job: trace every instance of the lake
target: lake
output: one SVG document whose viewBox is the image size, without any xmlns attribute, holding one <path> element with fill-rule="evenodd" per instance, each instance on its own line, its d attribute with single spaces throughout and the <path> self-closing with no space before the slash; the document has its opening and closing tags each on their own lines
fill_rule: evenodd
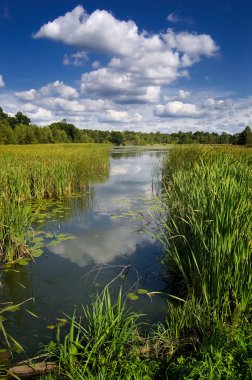
<svg viewBox="0 0 252 380">
<path fill-rule="evenodd" d="M 16 268 L 1 273 L 0 284 L 0 294 L 3 302 L 11 301 L 17 303 L 32 298 L 16 312 L 9 316 L 6 326 L 9 333 L 26 349 L 26 355 L 33 355 L 41 348 L 41 344 L 48 343 L 55 335 L 55 330 L 50 329 L 56 322 L 56 318 L 64 318 L 64 313 L 71 315 L 76 307 L 89 304 L 97 292 L 101 292 L 105 285 L 110 284 L 111 292 L 116 294 L 121 285 L 124 292 L 136 295 L 135 291 L 139 288 L 148 290 L 149 292 L 162 291 L 165 286 L 162 275 L 162 267 L 160 261 L 162 250 L 160 245 L 146 229 L 151 229 L 151 216 L 154 205 L 160 192 L 161 162 L 168 151 L 156 150 L 125 149 L 111 150 L 109 179 L 102 183 L 85 186 L 83 193 L 55 202 L 53 207 L 66 211 L 59 218 L 53 217 L 39 228 L 54 236 L 58 235 L 75 237 L 69 240 L 48 244 L 43 248 L 44 253 L 26 266 Z M 158 295 L 151 297 L 142 293 L 136 301 L 128 299 L 129 305 L 135 310 L 145 314 L 145 322 L 159 321 L 166 310 L 166 300 Z"/>
</svg>

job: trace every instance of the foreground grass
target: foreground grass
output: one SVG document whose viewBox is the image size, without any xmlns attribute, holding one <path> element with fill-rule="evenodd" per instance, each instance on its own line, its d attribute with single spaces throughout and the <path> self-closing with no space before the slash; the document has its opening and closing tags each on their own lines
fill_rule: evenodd
<svg viewBox="0 0 252 380">
<path fill-rule="evenodd" d="M 5 263 L 13 262 L 29 254 L 29 248 L 26 243 L 26 233 L 31 223 L 35 203 L 43 199 L 57 198 L 84 190 L 84 186 L 90 183 L 103 181 L 108 175 L 109 165 L 109 155 L 107 146 L 98 144 L 58 144 L 52 145 L 10 146 L 0 146 L 0 250 L 0 262 Z"/>
<path fill-rule="evenodd" d="M 148 380 L 152 379 L 157 367 L 156 362 L 148 358 L 142 360 L 139 353 L 139 348 L 143 341 L 140 337 L 138 329 L 140 315 L 129 311 L 126 306 L 125 300 L 123 301 L 121 291 L 113 303 L 108 287 L 104 289 L 102 295 L 98 296 L 90 307 L 83 307 L 83 312 L 82 316 L 78 318 L 74 315 L 66 320 L 66 330 L 61 338 L 63 327 L 58 327 L 56 343 L 51 343 L 47 348 L 50 358 L 56 358 L 59 364 L 59 373 L 54 376 L 50 375 L 43 378 L 47 379 L 87 379 L 91 380 L 100 379 L 133 379 L 138 380 L 143 379 Z"/>
<path fill-rule="evenodd" d="M 129 313 L 122 302 L 121 294 L 114 305 L 107 290 L 102 297 L 98 297 L 91 309 L 84 309 L 84 318 L 77 321 L 75 315 L 69 322 L 62 339 L 58 336 L 56 344 L 51 347 L 51 355 L 55 355 L 60 365 L 60 373 L 45 378 L 49 379 L 139 379 L 234 380 L 239 379 L 250 380 L 252 373 L 252 330 L 251 325 L 252 289 L 251 284 L 252 278 L 251 231 L 252 209 L 251 195 L 252 175 L 251 171 L 252 157 L 250 150 L 231 147 L 177 147 L 170 150 L 168 162 L 164 168 L 164 189 L 163 193 L 166 216 L 160 217 L 156 234 L 162 243 L 166 254 L 164 259 L 174 302 L 168 303 L 167 320 L 152 327 L 148 336 L 144 338 L 140 337 L 140 328 L 137 315 Z"/>
<path fill-rule="evenodd" d="M 177 320 L 172 312 L 174 320 L 179 326 L 177 327 L 170 322 L 153 326 L 150 334 L 144 338 L 139 334 L 141 327 L 139 321 L 140 315 L 129 311 L 120 292 L 117 299 L 112 302 L 110 294 L 106 288 L 102 295 L 97 297 L 91 307 L 84 307 L 82 315 L 77 318 L 75 314 L 70 318 L 58 320 L 57 335 L 56 341 L 48 346 L 46 350 L 49 361 L 56 360 L 59 365 L 57 373 L 44 376 L 40 379 L 48 380 L 61 379 L 92 380 L 99 379 L 114 380 L 119 379 L 123 380 L 182 379 L 212 379 L 242 379 L 249 380 L 251 373 L 251 327 L 249 332 L 243 325 L 236 326 L 225 325 L 217 321 L 212 321 L 210 326 L 201 319 L 202 334 L 197 336 L 199 325 L 185 322 L 190 320 L 189 315 L 196 310 L 187 304 L 180 322 L 181 313 L 177 311 Z M 207 317 L 204 308 L 196 318 Z M 191 335 L 184 334 L 189 326 Z M 178 330 L 183 331 L 184 335 L 178 335 Z"/>
</svg>

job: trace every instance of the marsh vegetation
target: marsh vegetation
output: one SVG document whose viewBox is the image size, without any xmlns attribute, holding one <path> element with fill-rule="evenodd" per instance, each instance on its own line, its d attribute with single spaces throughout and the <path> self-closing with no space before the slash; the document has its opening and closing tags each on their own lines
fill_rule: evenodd
<svg viewBox="0 0 252 380">
<path fill-rule="evenodd" d="M 132 293 L 145 297 L 150 306 L 153 301 L 151 294 L 162 294 L 162 315 L 156 323 L 146 322 L 141 312 L 134 307 L 141 300 L 127 296 L 125 288 L 106 287 L 102 290 L 98 285 L 97 295 L 89 305 L 85 304 L 81 310 L 77 309 L 57 319 L 51 328 L 55 333 L 53 341 L 44 348 L 45 360 L 55 360 L 59 365 L 57 372 L 42 379 L 150 379 L 221 379 L 250 379 L 252 371 L 251 345 L 252 275 L 252 231 L 251 226 L 252 206 L 251 197 L 252 193 L 251 150 L 237 147 L 173 146 L 162 164 L 162 179 L 161 208 L 152 204 L 149 212 L 141 213 L 144 218 L 142 225 L 162 246 L 162 279 L 167 287 L 153 293 L 149 282 L 147 289 Z M 38 191 L 38 200 L 49 196 L 58 197 L 68 192 L 69 185 L 59 186 L 57 195 L 53 186 L 48 186 L 51 195 Z M 120 216 L 106 206 L 105 210 L 114 226 L 120 223 Z M 122 175 L 119 189 L 124 186 L 123 177 L 125 173 L 119 162 L 113 172 Z M 17 201 L 23 205 L 35 195 L 23 197 L 20 191 Z M 70 192 L 84 186 L 71 180 Z M 106 240 L 100 247 L 106 251 Z M 106 192 L 105 202 L 108 202 L 109 192 Z M 127 171 L 132 171 L 133 166 L 128 166 Z M 10 191 L 6 180 L 6 191 Z M 123 244 L 122 235 L 117 234 Z M 130 219 L 129 212 L 123 212 Z M 156 223 L 153 229 L 153 215 Z M 122 203 L 125 211 L 125 198 Z M 127 224 L 122 224 L 124 231 Z M 95 223 L 99 220 L 96 214 Z"/>
<path fill-rule="evenodd" d="M 94 182 L 99 182 L 103 180 L 108 176 L 109 164 L 109 156 L 108 149 L 101 145 L 85 144 L 87 145 L 61 145 L 47 146 L 42 145 L 26 147 L 20 146 L 16 146 L 0 147 L 0 170 L 1 174 L 0 191 L 0 259 L 1 263 L 10 263 L 18 261 L 30 256 L 33 253 L 29 246 L 30 235 L 32 223 L 36 223 L 36 218 L 40 219 L 39 210 L 43 200 L 56 199 L 79 192 L 87 185 Z"/>
</svg>

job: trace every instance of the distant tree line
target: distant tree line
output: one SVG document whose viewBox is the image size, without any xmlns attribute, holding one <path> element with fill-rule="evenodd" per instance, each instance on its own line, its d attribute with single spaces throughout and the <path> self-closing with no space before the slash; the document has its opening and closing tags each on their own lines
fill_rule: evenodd
<svg viewBox="0 0 252 380">
<path fill-rule="evenodd" d="M 19 111 L 14 117 L 7 115 L 0 106 L 0 144 L 28 144 L 67 143 L 86 143 L 90 142 L 99 143 L 111 143 L 115 145 L 136 145 L 159 144 L 192 144 L 196 143 L 203 144 L 227 144 L 252 145 L 252 133 L 249 125 L 240 133 L 232 135 L 224 132 L 220 134 L 213 132 L 204 132 L 200 131 L 194 132 L 180 132 L 170 134 L 158 132 L 152 132 L 148 133 L 129 131 L 106 131 L 87 129 L 80 130 L 74 125 L 70 123 L 65 119 L 59 122 L 53 123 L 45 127 L 41 127 L 31 124 L 31 119 Z"/>
</svg>

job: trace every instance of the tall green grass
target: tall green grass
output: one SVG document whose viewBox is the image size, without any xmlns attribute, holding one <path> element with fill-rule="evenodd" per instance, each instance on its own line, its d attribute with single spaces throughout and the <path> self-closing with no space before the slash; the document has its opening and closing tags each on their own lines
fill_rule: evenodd
<svg viewBox="0 0 252 380">
<path fill-rule="evenodd" d="M 21 257 L 29 254 L 29 250 L 26 244 L 26 235 L 27 229 L 30 225 L 35 203 L 41 199 L 57 198 L 74 193 L 83 191 L 86 185 L 95 182 L 100 182 L 107 178 L 109 169 L 109 154 L 108 147 L 104 145 L 88 144 L 62 144 L 60 145 L 16 146 L 0 146 L 0 262 L 4 263 L 16 261 Z"/>
<path fill-rule="evenodd" d="M 163 200 L 166 213 L 161 216 L 158 222 L 158 235 L 165 252 L 164 263 L 167 269 L 170 286 L 170 292 L 174 297 L 174 302 L 169 304 L 166 324 L 160 324 L 153 334 L 158 348 L 158 353 L 166 372 L 167 378 L 186 379 L 249 379 L 252 371 L 251 343 L 252 295 L 252 153 L 249 149 L 233 147 L 199 147 L 175 147 L 170 150 L 168 159 L 164 168 L 164 179 Z"/>
<path fill-rule="evenodd" d="M 63 196 L 82 189 L 84 185 L 90 182 L 102 181 L 108 174 L 108 147 L 104 145 L 92 144 L 58 144 L 54 145 L 9 146 L 0 146 L 0 171 L 1 175 L 0 188 L 0 196 L 6 200 L 10 199 L 21 200 L 33 199 L 33 200 Z"/>
<path fill-rule="evenodd" d="M 56 346 L 50 344 L 48 348 L 50 356 L 57 358 L 59 365 L 59 378 L 66 378 L 74 380 L 89 379 L 89 380 L 102 379 L 148 380 L 152 379 L 156 368 L 155 363 L 145 357 L 145 361 L 140 357 L 138 347 L 142 341 L 138 332 L 138 322 L 140 315 L 129 311 L 120 291 L 117 298 L 113 301 L 108 288 L 105 288 L 101 295 L 98 295 L 91 306 L 83 307 L 82 316 L 78 317 L 74 314 L 71 318 L 68 318 L 66 328 L 58 327 Z"/>
<path fill-rule="evenodd" d="M 164 195 L 164 201 L 167 208 L 167 219 L 162 221 L 160 225 L 160 238 L 167 253 L 165 260 L 168 269 L 181 289 L 181 294 L 185 293 L 189 298 L 193 296 L 201 302 L 209 306 L 223 320 L 238 312 L 246 315 L 250 312 L 252 304 L 252 258 L 251 251 L 252 231 L 251 227 L 252 213 L 252 156 L 249 150 L 233 148 L 205 148 L 174 148 L 170 153 L 166 170 L 167 174 Z"/>
</svg>

